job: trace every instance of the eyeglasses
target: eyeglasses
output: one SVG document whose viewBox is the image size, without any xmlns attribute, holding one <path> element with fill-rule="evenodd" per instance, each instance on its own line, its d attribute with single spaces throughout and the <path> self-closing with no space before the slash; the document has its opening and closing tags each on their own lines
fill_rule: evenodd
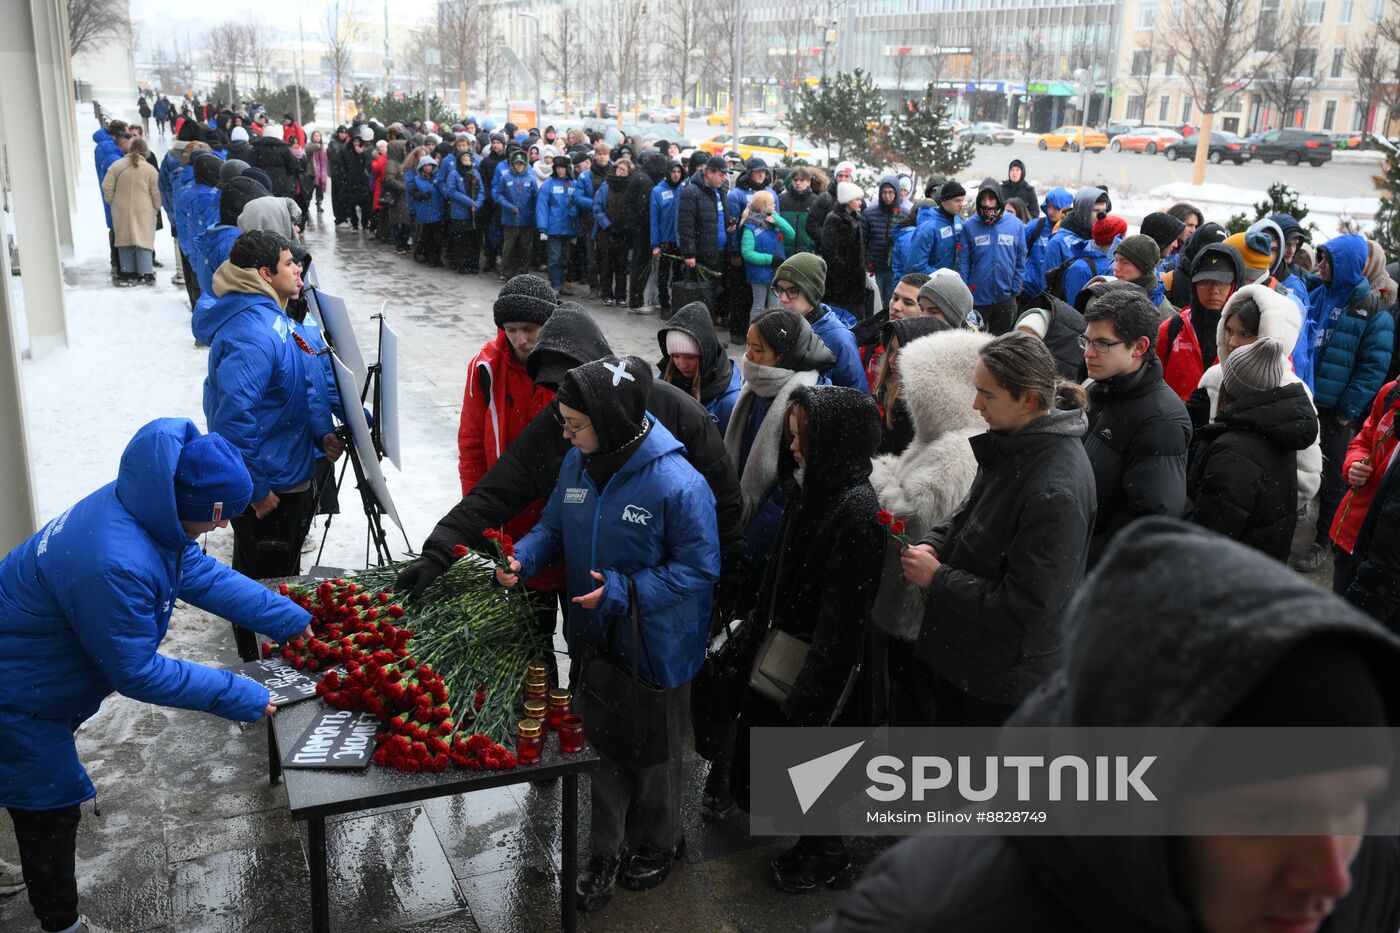
<svg viewBox="0 0 1400 933">
<path fill-rule="evenodd" d="M 789 300 L 794 300 L 798 298 L 803 294 L 799 287 L 793 287 L 785 288 L 775 285 L 771 287 L 775 296 L 787 298 Z"/>
<path fill-rule="evenodd" d="M 554 414 L 554 419 L 561 430 L 570 437 L 576 437 L 591 426 L 591 421 L 577 427 L 570 426 L 565 420 L 561 414 L 556 411 Z"/>
<path fill-rule="evenodd" d="M 1083 349 L 1093 348 L 1096 353 L 1106 353 L 1113 347 L 1119 345 L 1123 345 L 1128 342 L 1121 340 L 1113 341 L 1109 341 L 1101 339 L 1091 339 L 1081 335 L 1078 339 L 1079 346 Z"/>
</svg>

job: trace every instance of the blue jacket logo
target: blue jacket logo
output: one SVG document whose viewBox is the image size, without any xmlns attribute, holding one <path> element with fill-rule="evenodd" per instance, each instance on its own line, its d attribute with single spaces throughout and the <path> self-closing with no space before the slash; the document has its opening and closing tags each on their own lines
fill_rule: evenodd
<svg viewBox="0 0 1400 933">
<path fill-rule="evenodd" d="M 652 515 L 648 510 L 628 503 L 624 508 L 621 517 L 623 521 L 646 526 Z"/>
</svg>

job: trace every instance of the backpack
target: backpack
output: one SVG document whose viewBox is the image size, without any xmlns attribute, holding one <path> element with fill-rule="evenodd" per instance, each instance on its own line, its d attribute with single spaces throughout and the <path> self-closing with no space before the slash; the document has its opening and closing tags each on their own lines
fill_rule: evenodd
<svg viewBox="0 0 1400 933">
<path fill-rule="evenodd" d="M 1056 267 L 1046 273 L 1045 291 L 1062 301 L 1067 303 L 1065 288 L 1065 277 L 1068 270 L 1075 262 L 1082 261 L 1090 264 L 1091 272 L 1095 270 L 1093 263 L 1086 255 L 1076 255 L 1066 260 Z"/>
<path fill-rule="evenodd" d="M 1161 358 L 1162 366 L 1165 368 L 1170 358 L 1175 341 L 1185 326 L 1184 319 L 1179 311 L 1170 319 L 1167 330 L 1165 347 Z"/>
</svg>

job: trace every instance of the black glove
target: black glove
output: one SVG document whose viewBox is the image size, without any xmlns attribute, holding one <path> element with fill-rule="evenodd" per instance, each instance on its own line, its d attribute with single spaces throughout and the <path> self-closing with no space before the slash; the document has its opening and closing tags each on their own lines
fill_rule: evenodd
<svg viewBox="0 0 1400 933">
<path fill-rule="evenodd" d="M 431 556 L 424 555 L 410 563 L 398 576 L 393 585 L 394 593 L 404 602 L 412 602 L 417 600 L 433 581 L 443 574 L 447 568 L 437 559 Z"/>
</svg>

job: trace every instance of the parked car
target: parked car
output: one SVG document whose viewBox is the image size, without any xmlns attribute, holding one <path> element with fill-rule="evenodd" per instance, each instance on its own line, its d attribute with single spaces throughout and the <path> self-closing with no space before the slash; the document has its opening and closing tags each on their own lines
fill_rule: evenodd
<svg viewBox="0 0 1400 933">
<path fill-rule="evenodd" d="M 1110 149 L 1115 152 L 1123 151 L 1138 152 L 1154 155 L 1159 151 L 1172 143 L 1182 139 L 1182 135 L 1170 128 L 1158 126 L 1146 126 L 1111 137 Z"/>
<path fill-rule="evenodd" d="M 1113 122 L 1108 124 L 1105 129 L 1105 134 L 1111 139 L 1122 134 L 1132 132 L 1141 126 L 1141 121 L 1136 119 L 1124 119 L 1124 120 Z"/>
<path fill-rule="evenodd" d="M 699 142 L 695 147 L 712 155 L 721 155 L 733 148 L 733 137 L 727 133 L 721 133 Z"/>
<path fill-rule="evenodd" d="M 741 115 L 740 122 L 741 126 L 759 129 L 769 129 L 777 127 L 777 122 L 772 116 L 762 109 L 751 109 L 746 111 Z"/>
<path fill-rule="evenodd" d="M 1335 149 L 1358 149 L 1366 147 L 1365 134 L 1357 131 L 1330 134 L 1329 138 Z"/>
<path fill-rule="evenodd" d="M 1324 133 L 1295 128 L 1287 128 L 1261 133 L 1251 147 L 1252 157 L 1267 164 L 1281 158 L 1287 165 L 1296 165 L 1305 160 L 1316 167 L 1331 160 L 1333 147 L 1331 139 Z"/>
<path fill-rule="evenodd" d="M 1211 135 L 1207 159 L 1217 165 L 1229 159 L 1239 165 L 1251 159 L 1249 144 L 1236 134 L 1223 131 L 1213 131 Z M 1195 159 L 1199 136 L 1193 135 L 1181 139 L 1166 146 L 1163 151 L 1168 160 L 1175 161 L 1179 159 Z"/>
<path fill-rule="evenodd" d="M 1103 132 L 1090 128 L 1086 131 L 1082 126 L 1066 125 L 1038 136 L 1037 145 L 1039 150 L 1056 149 L 1078 152 L 1081 147 L 1099 153 L 1108 146 L 1108 138 Z"/>
<path fill-rule="evenodd" d="M 988 145 L 997 144 L 1010 145 L 1015 141 L 1016 133 L 1003 124 L 991 122 L 979 122 L 964 128 L 959 135 L 964 138 L 970 138 L 975 144 Z"/>
</svg>

